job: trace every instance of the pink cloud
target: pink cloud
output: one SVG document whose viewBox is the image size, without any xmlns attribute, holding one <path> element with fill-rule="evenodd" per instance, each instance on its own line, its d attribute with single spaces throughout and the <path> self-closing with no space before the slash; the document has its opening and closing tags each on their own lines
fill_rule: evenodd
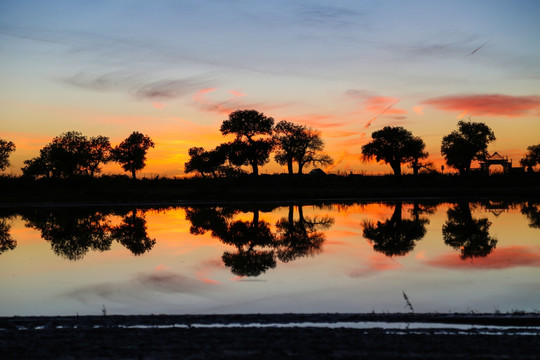
<svg viewBox="0 0 540 360">
<path fill-rule="evenodd" d="M 459 116 L 464 116 L 464 114 L 468 114 L 476 116 L 495 116 L 516 117 L 527 116 L 532 112 L 537 114 L 540 110 L 540 96 L 514 96 L 498 94 L 465 95 L 460 95 L 446 96 L 428 99 L 423 102 L 423 104 L 431 105 L 442 110 L 458 112 L 463 114 Z"/>
<path fill-rule="evenodd" d="M 309 126 L 316 128 L 331 128 L 340 127 L 346 124 L 343 122 L 334 122 L 334 117 L 328 115 L 314 114 L 305 115 L 285 117 L 285 120 L 292 122 Z"/>
<path fill-rule="evenodd" d="M 511 246 L 509 247 L 495 249 L 491 254 L 483 258 L 475 258 L 473 261 L 460 259 L 459 254 L 455 253 L 442 255 L 426 262 L 429 265 L 437 267 L 450 268 L 467 268 L 490 269 L 501 269 L 526 266 L 540 267 L 540 247 Z"/>
<path fill-rule="evenodd" d="M 242 92 L 234 90 L 228 90 L 230 91 L 226 91 L 230 94 L 236 97 L 242 97 L 246 96 L 246 94 Z"/>
<path fill-rule="evenodd" d="M 196 105 L 201 109 L 205 111 L 218 113 L 223 115 L 227 115 L 234 111 L 241 109 L 256 109 L 260 111 L 267 111 L 267 110 L 279 107 L 280 106 L 273 106 L 257 103 L 246 103 L 239 100 L 243 97 L 247 94 L 234 90 L 230 90 L 226 92 L 233 96 L 228 99 L 219 101 L 209 98 L 208 94 L 216 92 L 218 88 L 206 88 L 196 92 L 193 96 L 193 99 Z"/>
<path fill-rule="evenodd" d="M 348 97 L 356 100 L 363 104 L 363 111 L 373 115 L 370 120 L 368 120 L 364 126 L 364 128 L 370 127 L 375 120 L 384 115 L 387 116 L 397 116 L 398 120 L 405 119 L 404 115 L 407 114 L 407 110 L 396 108 L 395 105 L 399 103 L 400 99 L 390 96 L 383 96 L 377 95 L 369 91 L 365 90 L 351 89 L 344 94 Z"/>
<path fill-rule="evenodd" d="M 359 268 L 353 270 L 348 273 L 349 276 L 355 278 L 368 277 L 374 274 L 379 272 L 391 270 L 402 267 L 402 265 L 385 256 L 381 254 L 374 254 L 369 257 L 367 265 L 363 267 Z"/>
</svg>

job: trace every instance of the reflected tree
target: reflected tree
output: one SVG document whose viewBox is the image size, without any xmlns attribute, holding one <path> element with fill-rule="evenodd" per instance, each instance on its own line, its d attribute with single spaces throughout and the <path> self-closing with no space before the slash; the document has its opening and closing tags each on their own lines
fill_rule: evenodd
<svg viewBox="0 0 540 360">
<path fill-rule="evenodd" d="M 288 218 L 280 219 L 276 224 L 276 232 L 273 233 L 268 222 L 260 219 L 261 208 L 254 208 L 244 211 L 253 213 L 251 221 L 237 220 L 232 219 L 240 210 L 225 208 L 191 208 L 186 210 L 186 219 L 191 222 L 190 233 L 197 235 L 201 235 L 207 232 L 224 243 L 235 247 L 235 251 L 225 251 L 222 257 L 224 264 L 231 269 L 232 273 L 241 276 L 258 276 L 270 269 L 275 268 L 278 259 L 283 262 L 287 262 L 303 256 L 313 255 L 320 252 L 325 239 L 324 233 L 320 230 L 329 228 L 334 222 L 330 217 L 312 218 L 304 217 L 302 210 L 299 206 L 299 220 L 294 220 L 294 207 L 290 206 Z"/>
<path fill-rule="evenodd" d="M 373 246 L 375 251 L 381 252 L 387 256 L 401 256 L 405 255 L 414 249 L 417 241 L 422 239 L 426 233 L 426 226 L 430 220 L 419 217 L 423 210 L 418 203 L 416 212 L 413 207 L 413 220 L 408 220 L 402 219 L 402 202 L 396 203 L 392 217 L 384 222 L 377 221 L 377 225 L 369 221 L 364 222 L 363 237 L 369 240 Z"/>
<path fill-rule="evenodd" d="M 322 252 L 322 246 L 326 238 L 322 230 L 330 228 L 334 222 L 333 218 L 327 217 L 316 217 L 312 218 L 304 217 L 302 206 L 298 206 L 298 212 L 299 216 L 298 220 L 294 220 L 294 206 L 290 205 L 289 208 L 288 218 L 281 218 L 276 224 L 276 245 L 278 258 L 283 262 L 288 262 L 300 257 L 311 256 Z"/>
<path fill-rule="evenodd" d="M 522 205 L 521 209 L 521 213 L 526 216 L 529 221 L 529 227 L 534 228 L 540 229 L 540 204 L 535 203 L 531 202 L 527 202 L 527 203 Z"/>
<path fill-rule="evenodd" d="M 448 219 L 442 227 L 442 231 L 444 242 L 455 249 L 460 251 L 460 259 L 466 259 L 471 258 L 484 257 L 491 253 L 496 246 L 497 240 L 489 235 L 489 230 L 491 223 L 487 218 L 477 219 L 473 219 L 469 203 L 459 203 L 447 211 Z"/>
<path fill-rule="evenodd" d="M 1 254 L 6 251 L 16 249 L 14 248 L 18 245 L 17 244 L 16 240 L 11 237 L 10 231 L 11 227 L 8 223 L 6 218 L 0 218 L 0 254 Z"/>
<path fill-rule="evenodd" d="M 65 209 L 50 211 L 44 211 L 40 209 L 35 209 L 27 213 L 23 214 L 23 219 L 27 221 L 26 226 L 40 231 L 43 239 L 50 242 L 54 253 L 70 260 L 81 260 L 90 249 L 101 251 L 109 250 L 112 242 L 109 231 L 109 223 L 106 219 L 106 215 L 99 212 L 91 212 L 81 209 Z"/>
<path fill-rule="evenodd" d="M 238 220 L 230 223 L 227 230 L 221 238 L 224 243 L 235 246 L 237 250 L 236 252 L 225 252 L 222 257 L 224 264 L 231 268 L 231 272 L 240 276 L 257 276 L 276 266 L 276 262 L 275 253 L 273 248 L 275 237 L 271 231 L 268 223 L 259 219 L 259 210 L 254 208 L 252 221 L 244 221 Z"/>
<path fill-rule="evenodd" d="M 146 218 L 145 220 L 144 215 L 140 216 L 138 215 L 136 210 L 132 210 L 130 213 L 124 216 L 120 225 L 111 228 L 111 237 L 120 243 L 128 249 L 135 255 L 141 255 L 152 249 L 156 242 L 156 240 L 149 237 L 147 231 Z"/>
</svg>

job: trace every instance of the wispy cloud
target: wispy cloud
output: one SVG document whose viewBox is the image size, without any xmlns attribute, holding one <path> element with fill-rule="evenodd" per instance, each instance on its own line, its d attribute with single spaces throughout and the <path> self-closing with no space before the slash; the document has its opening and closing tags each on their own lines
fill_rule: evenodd
<svg viewBox="0 0 540 360">
<path fill-rule="evenodd" d="M 126 92 L 137 98 L 153 100 L 163 100 L 177 98 L 194 92 L 195 90 L 208 85 L 212 81 L 208 78 L 196 77 L 197 76 L 175 79 L 150 80 L 148 75 L 139 74 L 127 72 L 114 72 L 103 74 L 96 74 L 81 72 L 63 79 L 65 83 L 82 88 L 97 91 L 121 91 Z"/>
<path fill-rule="evenodd" d="M 285 104 L 280 104 L 274 105 L 256 102 L 245 102 L 246 94 L 237 90 L 226 90 L 227 98 L 223 100 L 218 100 L 214 98 L 223 95 L 218 92 L 219 88 L 206 88 L 196 91 L 192 98 L 195 106 L 203 111 L 212 112 L 224 115 L 227 115 L 234 111 L 241 109 L 256 109 L 259 111 L 267 111 L 285 106 Z"/>
<path fill-rule="evenodd" d="M 422 104 L 430 105 L 442 110 L 455 112 L 459 112 L 463 117 L 467 114 L 475 116 L 491 116 L 514 117 L 519 117 L 531 115 L 537 115 L 540 111 L 540 96 L 533 95 L 527 96 L 515 96 L 499 94 L 483 94 L 475 95 L 463 94 L 461 95 L 454 95 L 438 97 L 425 100 Z"/>
</svg>

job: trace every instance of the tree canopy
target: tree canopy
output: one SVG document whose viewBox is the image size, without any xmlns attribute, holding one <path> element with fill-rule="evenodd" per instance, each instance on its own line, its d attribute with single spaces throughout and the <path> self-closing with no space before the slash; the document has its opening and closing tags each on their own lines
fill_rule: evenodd
<svg viewBox="0 0 540 360">
<path fill-rule="evenodd" d="M 199 173 L 202 177 L 206 177 L 207 175 L 211 175 L 215 178 L 226 172 L 225 163 L 227 159 L 227 150 L 223 147 L 218 147 L 207 152 L 203 147 L 193 147 L 189 149 L 190 160 L 184 164 L 184 172 L 187 174 L 193 172 Z"/>
<path fill-rule="evenodd" d="M 131 172 L 133 180 L 136 178 L 136 171 L 143 169 L 146 165 L 146 157 L 147 151 L 155 146 L 154 142 L 148 136 L 136 131 L 135 131 L 111 151 L 113 159 L 119 163 L 126 172 Z"/>
<path fill-rule="evenodd" d="M 110 160 L 110 153 L 111 147 L 108 138 L 103 136 L 88 138 L 79 132 L 71 131 L 62 134 L 54 138 L 51 142 L 41 149 L 39 157 L 24 161 L 25 167 L 22 168 L 23 174 L 36 177 L 41 176 L 67 178 L 77 175 L 89 175 L 93 176 L 101 171 L 100 165 Z"/>
<path fill-rule="evenodd" d="M 275 134 L 274 138 L 277 146 L 277 151 L 275 157 L 276 162 L 281 165 L 287 165 L 289 174 L 293 174 L 293 162 L 297 162 L 298 166 L 298 174 L 302 174 L 303 167 L 310 164 L 317 165 L 329 165 L 333 163 L 332 158 L 326 154 L 322 153 L 324 147 L 324 143 L 320 136 L 320 132 L 305 126 L 282 120 L 276 126 L 274 130 Z"/>
<path fill-rule="evenodd" d="M 253 175 L 257 176 L 259 172 L 258 167 L 267 163 L 271 152 L 273 148 L 273 141 L 271 137 L 273 131 L 274 119 L 263 114 L 255 110 L 238 110 L 230 113 L 228 119 L 223 121 L 220 130 L 223 135 L 232 134 L 236 135 L 235 141 L 229 143 L 230 157 L 230 161 L 236 166 L 251 165 Z"/>
<path fill-rule="evenodd" d="M 413 136 L 411 132 L 402 127 L 393 127 L 387 126 L 382 129 L 374 132 L 371 135 L 373 140 L 362 146 L 362 153 L 365 160 L 369 160 L 374 158 L 378 161 L 382 161 L 390 165 L 396 177 L 401 176 L 401 164 L 412 162 L 418 164 L 419 159 L 427 157 L 427 153 L 424 151 L 425 145 L 421 138 Z"/>
<path fill-rule="evenodd" d="M 540 144 L 536 145 L 532 145 L 527 148 L 527 152 L 524 157 L 520 160 L 520 164 L 528 169 L 526 170 L 530 172 L 534 171 L 533 170 L 533 167 L 539 164 L 540 164 Z"/>
<path fill-rule="evenodd" d="M 458 121 L 458 129 L 443 137 L 441 148 L 441 153 L 445 159 L 446 163 L 450 166 L 458 170 L 462 174 L 469 173 L 472 160 L 481 160 L 486 158 L 488 144 L 496 139 L 494 132 L 484 123 Z"/>
<path fill-rule="evenodd" d="M 13 142 L 0 139 L 0 171 L 2 171 L 6 169 L 6 168 L 10 166 L 9 158 L 11 154 L 16 148 L 14 143 Z"/>
</svg>

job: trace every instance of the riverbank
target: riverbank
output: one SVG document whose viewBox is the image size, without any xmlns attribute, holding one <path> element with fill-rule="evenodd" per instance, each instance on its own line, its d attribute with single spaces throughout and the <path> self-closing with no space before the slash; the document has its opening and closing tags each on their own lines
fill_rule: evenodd
<svg viewBox="0 0 540 360">
<path fill-rule="evenodd" d="M 74 358 L 157 359 L 181 358 L 186 359 L 347 359 L 367 357 L 377 359 L 414 359 L 418 358 L 445 359 L 535 359 L 540 345 L 540 316 L 536 314 L 292 314 L 253 314 L 249 315 L 198 315 L 42 317 L 20 317 L 0 318 L 0 344 L 6 359 L 70 359 Z M 370 322 L 368 327 L 354 328 L 343 324 Z M 398 323 L 407 323 L 407 328 L 391 327 Z M 465 329 L 455 329 L 455 324 L 467 325 Z M 420 330 L 414 325 L 420 323 L 427 325 Z M 318 326 L 335 324 L 336 328 Z M 488 326 L 499 326 L 496 330 Z M 513 325 L 519 328 L 506 328 Z"/>
<path fill-rule="evenodd" d="M 286 201 L 315 200 L 319 201 L 342 200 L 428 199 L 502 199 L 525 200 L 540 199 L 540 174 L 496 175 L 491 176 L 477 175 L 464 178 L 456 175 L 430 174 L 416 176 L 404 176 L 399 179 L 392 176 L 334 175 L 291 177 L 287 175 L 262 175 L 256 178 L 249 176 L 216 179 L 204 178 L 177 179 L 161 178 L 133 180 L 122 176 L 106 176 L 98 178 L 50 179 L 37 179 L 0 177 L 0 186 L 2 190 L 1 205 L 27 203 L 33 204 L 50 203 L 76 204 L 78 203 L 103 204 L 155 203 L 166 204 L 256 201 Z"/>
</svg>

